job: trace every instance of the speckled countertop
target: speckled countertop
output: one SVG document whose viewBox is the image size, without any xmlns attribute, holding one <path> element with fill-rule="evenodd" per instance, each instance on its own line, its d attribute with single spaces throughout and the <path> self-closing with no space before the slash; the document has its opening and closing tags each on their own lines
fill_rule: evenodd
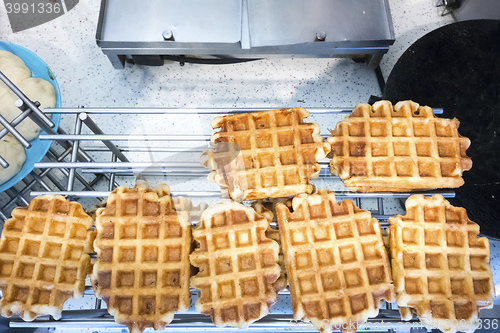
<svg viewBox="0 0 500 333">
<path fill-rule="evenodd" d="M 0 40 L 16 43 L 33 51 L 50 66 L 61 88 L 63 107 L 93 106 L 108 107 L 169 107 L 176 108 L 300 106 L 305 107 L 321 107 L 352 106 L 361 102 L 367 102 L 370 95 L 381 95 L 374 71 L 349 59 L 271 59 L 231 65 L 205 65 L 168 63 L 161 67 L 132 66 L 127 64 L 123 70 L 114 69 L 108 59 L 96 45 L 95 38 L 100 0 L 80 0 L 77 6 L 66 14 L 40 26 L 16 33 L 12 33 L 4 6 L 0 6 Z M 450 16 L 440 17 L 441 10 L 435 7 L 436 0 L 389 0 L 396 38 L 395 43 L 381 61 L 382 74 L 387 78 L 394 64 L 407 47 L 423 35 L 441 26 L 453 22 Z M 122 117 L 105 123 L 103 130 L 108 133 L 130 133 L 142 130 L 137 121 L 150 130 L 151 118 Z M 492 267 L 495 271 L 500 270 L 500 243 L 492 241 Z M 96 301 L 91 297 L 85 297 L 83 301 L 67 303 L 66 308 L 84 308 Z M 73 129 L 74 118 L 63 116 L 61 126 L 69 132 Z M 200 118 L 192 127 L 201 126 L 202 130 L 207 131 L 207 121 Z M 272 309 L 289 309 L 289 304 L 280 303 Z M 170 130 L 175 131 L 176 122 L 172 120 Z M 162 123 L 155 125 L 160 132 Z M 496 274 L 499 281 L 500 274 Z"/>
</svg>

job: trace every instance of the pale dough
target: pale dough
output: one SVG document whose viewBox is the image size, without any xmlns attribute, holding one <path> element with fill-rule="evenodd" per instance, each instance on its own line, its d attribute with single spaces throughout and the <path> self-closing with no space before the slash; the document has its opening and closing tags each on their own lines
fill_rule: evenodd
<svg viewBox="0 0 500 333">
<path fill-rule="evenodd" d="M 53 108 L 55 105 L 55 88 L 48 82 L 39 78 L 31 78 L 31 77 L 24 80 L 18 84 L 18 88 L 30 99 L 41 103 L 40 109 L 49 108 Z M 10 91 L 0 97 L 0 113 L 10 122 L 22 112 L 15 106 L 15 102 L 19 99 L 13 92 Z M 31 119 L 27 118 L 20 123 L 15 128 L 29 141 L 37 137 L 41 130 Z M 0 125 L 0 130 L 4 127 Z"/>
<path fill-rule="evenodd" d="M 15 55 L 10 52 L 4 50 L 0 50 L 0 71 L 5 75 L 16 85 L 20 84 L 22 81 L 31 76 L 31 72 L 26 66 L 22 59 Z M 10 90 L 0 79 L 0 96 L 1 96 Z"/>
<path fill-rule="evenodd" d="M 5 137 L 0 140 L 0 155 L 9 163 L 9 167 L 4 168 L 0 166 L 0 184 L 1 184 L 8 180 L 20 171 L 26 159 L 26 156 L 24 148 L 11 134 L 7 134 Z"/>
</svg>

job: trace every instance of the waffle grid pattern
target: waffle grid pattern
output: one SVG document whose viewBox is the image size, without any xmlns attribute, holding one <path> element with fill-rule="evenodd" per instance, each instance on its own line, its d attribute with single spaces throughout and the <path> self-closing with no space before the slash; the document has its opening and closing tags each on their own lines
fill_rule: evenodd
<svg viewBox="0 0 500 333">
<path fill-rule="evenodd" d="M 370 212 L 359 209 L 348 199 L 337 205 L 334 194 L 326 190 L 320 190 L 317 194 L 311 195 L 302 194 L 293 199 L 293 214 L 283 203 L 276 206 L 292 301 L 292 305 L 295 319 L 309 318 L 315 327 L 322 332 L 329 332 L 333 329 L 337 329 L 344 323 L 359 323 L 377 315 L 379 302 L 383 299 L 391 302 L 394 297 L 388 258 L 382 239 L 380 227 L 377 220 L 371 217 Z"/>
<path fill-rule="evenodd" d="M 141 332 L 147 327 L 162 329 L 173 320 L 174 311 L 186 311 L 189 305 L 189 277 L 190 271 L 189 258 L 191 238 L 187 212 L 176 212 L 173 206 L 173 202 L 169 195 L 160 197 L 150 189 L 136 187 L 132 189 L 118 187 L 109 196 L 106 207 L 98 210 L 96 224 L 98 235 L 96 242 L 97 261 L 94 267 L 92 279 L 96 296 L 103 299 L 108 304 L 108 310 L 115 318 L 117 322 L 128 326 L 131 332 Z"/>
<path fill-rule="evenodd" d="M 173 199 L 176 211 L 187 212 L 190 221 L 199 221 L 204 210 L 208 209 L 208 204 L 202 202 L 195 206 L 190 199 L 182 196 L 178 196 Z"/>
<path fill-rule="evenodd" d="M 212 127 L 221 129 L 210 138 L 216 147 L 208 153 L 210 161 L 201 162 L 205 166 L 214 170 L 208 178 L 224 188 L 228 188 L 231 198 L 238 201 L 258 199 L 272 197 L 283 197 L 312 192 L 313 186 L 309 183 L 309 179 L 317 177 L 320 171 L 319 160 L 325 158 L 331 147 L 320 135 L 319 125 L 314 123 L 304 123 L 302 119 L 308 116 L 308 112 L 301 108 L 292 108 L 260 112 L 229 115 L 215 118 L 212 123 Z"/>
<path fill-rule="evenodd" d="M 265 236 L 265 232 L 268 227 L 268 221 L 252 209 L 234 202 L 215 205 L 209 208 L 203 213 L 199 226 L 193 230 L 193 236 L 199 247 L 191 255 L 190 259 L 192 265 L 199 268 L 199 273 L 191 278 L 191 286 L 200 290 L 196 308 L 199 312 L 211 316 L 214 323 L 217 327 L 228 326 L 234 326 L 244 328 L 267 314 L 271 305 L 276 301 L 276 294 L 273 285 L 280 273 L 280 269 L 277 263 L 278 259 L 279 245 Z"/>
<path fill-rule="evenodd" d="M 393 107 L 389 101 L 380 101 L 371 106 L 367 104 L 357 105 L 352 114 L 338 124 L 327 141 L 331 144 L 334 155 L 331 162 L 331 172 L 338 175 L 344 180 L 344 184 L 352 190 L 365 191 L 405 191 L 415 189 L 425 189 L 449 187 L 460 187 L 463 183 L 462 172 L 470 169 L 473 163 L 466 155 L 466 151 L 470 144 L 470 140 L 459 135 L 458 130 L 459 122 L 455 119 L 444 119 L 435 117 L 431 107 L 422 107 L 411 101 L 400 102 Z"/>
<path fill-rule="evenodd" d="M 1 306 L 1 315 L 9 317 L 17 313 L 25 320 L 32 320 L 41 315 L 51 315 L 56 319 L 60 318 L 64 302 L 71 297 L 79 298 L 83 296 L 85 280 L 90 264 L 90 258 L 87 252 L 91 252 L 94 233 L 87 230 L 92 226 L 93 221 L 83 210 L 80 204 L 68 201 L 61 196 L 48 195 L 34 198 L 27 208 L 15 208 L 12 213 L 13 217 L 5 222 L 0 241 L 0 287 L 2 291 Z"/>
<path fill-rule="evenodd" d="M 489 243 L 486 237 L 477 238 L 479 226 L 468 219 L 465 209 L 454 207 L 440 195 L 429 198 L 419 195 L 413 195 L 406 202 L 407 215 L 390 218 L 391 251 L 394 282 L 397 294 L 397 301 L 403 319 L 408 320 L 413 316 L 410 307 L 414 309 L 424 325 L 429 327 L 434 326 L 448 332 L 463 331 L 474 331 L 478 326 L 478 309 L 491 307 L 493 303 L 494 287 L 489 261 Z"/>
</svg>

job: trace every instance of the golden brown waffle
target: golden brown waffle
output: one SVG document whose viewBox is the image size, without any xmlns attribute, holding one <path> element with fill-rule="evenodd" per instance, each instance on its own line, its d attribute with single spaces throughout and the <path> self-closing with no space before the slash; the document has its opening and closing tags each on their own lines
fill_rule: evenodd
<svg viewBox="0 0 500 333">
<path fill-rule="evenodd" d="M 493 307 L 494 286 L 489 261 L 489 243 L 486 237 L 477 238 L 479 226 L 468 219 L 466 209 L 453 206 L 439 194 L 429 198 L 419 195 L 413 195 L 406 200 L 406 215 L 390 218 L 390 246 L 392 261 L 392 269 L 397 301 L 403 320 L 411 320 L 413 310 L 427 328 L 436 327 L 445 332 L 453 332 L 457 331 L 472 332 L 479 326 L 478 309 Z"/>
<path fill-rule="evenodd" d="M 209 207 L 206 203 L 201 203 L 195 206 L 189 198 L 179 196 L 173 199 L 174 205 L 176 211 L 187 212 L 190 221 L 199 221 L 200 218 L 203 211 Z M 160 197 L 166 196 L 170 196 L 170 187 L 166 184 L 163 183 L 158 185 L 153 188 L 144 180 L 137 180 L 135 186 L 136 187 L 141 187 L 147 189 L 152 189 Z"/>
<path fill-rule="evenodd" d="M 255 200 L 251 205 L 257 212 L 266 216 L 271 216 L 267 219 L 271 222 L 277 222 L 276 207 L 277 203 L 284 203 L 287 207 L 291 208 L 292 204 L 292 198 L 268 198 L 270 199 Z"/>
<path fill-rule="evenodd" d="M 93 221 L 83 210 L 81 205 L 75 202 L 69 202 L 63 196 L 45 195 L 34 198 L 27 207 L 15 208 L 12 213 L 13 217 L 5 222 L 1 236 L 0 245 L 0 288 L 2 292 L 1 305 L 1 316 L 8 317 L 16 314 L 25 320 L 30 321 L 41 315 L 51 315 L 56 319 L 60 319 L 64 302 L 71 297 L 78 298 L 83 296 L 85 285 L 85 280 L 90 262 L 89 252 L 92 252 L 92 244 L 95 234 L 87 230 L 92 226 Z"/>
<path fill-rule="evenodd" d="M 97 210 L 96 226 L 98 234 L 95 243 L 95 249 L 97 253 L 97 261 L 94 266 L 92 280 L 96 296 L 103 299 L 107 304 L 108 311 L 115 317 L 115 321 L 128 326 L 130 332 L 141 332 L 147 327 L 162 329 L 172 321 L 175 311 L 185 312 L 189 305 L 189 280 L 190 268 L 189 259 L 191 236 L 187 213 L 175 211 L 172 199 L 167 195 L 160 197 L 154 191 L 141 187 L 130 188 L 118 187 L 109 196 L 105 207 Z"/>
<path fill-rule="evenodd" d="M 278 263 L 280 267 L 280 274 L 277 280 L 272 284 L 277 293 L 287 288 L 286 270 L 284 258 L 283 249 L 281 245 L 281 240 L 279 230 L 271 228 L 270 224 L 265 233 L 266 237 L 273 240 L 277 242 L 279 246 Z M 269 223 L 273 222 L 275 216 L 271 210 L 270 211 L 271 202 L 263 202 L 263 200 L 259 200 L 252 203 L 252 207 L 255 211 L 263 216 L 267 219 Z M 269 205 L 269 208 L 265 207 Z"/>
<path fill-rule="evenodd" d="M 280 274 L 277 280 L 273 283 L 273 287 L 277 293 L 287 288 L 286 270 L 284 257 L 279 230 L 269 227 L 265 233 L 266 237 L 270 239 L 275 241 L 279 246 L 278 260 L 278 264 L 280 267 Z"/>
<path fill-rule="evenodd" d="M 259 214 L 266 218 L 266 219 L 270 225 L 273 221 L 277 221 L 275 219 L 275 215 L 272 210 L 272 203 L 268 201 L 260 200 L 256 200 L 251 203 L 251 207 Z"/>
<path fill-rule="evenodd" d="M 398 102 L 394 108 L 389 101 L 379 101 L 371 106 L 367 104 L 357 105 L 352 114 L 338 124 L 328 140 L 334 153 L 330 166 L 332 173 L 338 175 L 351 190 L 364 192 L 385 191 L 401 192 L 416 189 L 449 188 L 463 186 L 462 172 L 472 168 L 472 160 L 465 155 L 471 140 L 458 134 L 459 123 L 457 119 L 445 119 L 435 117 L 432 109 L 427 106 L 423 107 L 411 101 Z"/>
<path fill-rule="evenodd" d="M 191 278 L 191 286 L 200 290 L 199 297 L 195 305 L 198 312 L 211 316 L 216 326 L 233 326 L 243 328 L 248 326 L 253 322 L 268 314 L 270 307 L 276 300 L 276 293 L 272 285 L 280 275 L 280 269 L 277 263 L 278 259 L 279 246 L 275 241 L 268 239 L 265 235 L 268 225 L 267 219 L 250 208 L 234 202 L 227 202 L 214 205 L 205 210 L 197 227 L 193 231 L 193 236 L 199 247 L 191 254 L 190 259 L 192 265 L 199 268 L 199 273 Z"/>
<path fill-rule="evenodd" d="M 388 257 L 382 239 L 379 223 L 369 212 L 358 208 L 349 199 L 336 204 L 334 193 L 326 190 L 321 190 L 312 195 L 302 194 L 294 198 L 292 203 L 293 213 L 281 202 L 276 207 L 292 303 L 294 318 L 300 320 L 308 317 L 315 328 L 323 332 L 341 329 L 345 332 L 355 330 L 358 324 L 378 315 L 378 307 L 381 300 L 393 301 L 394 294 Z"/>
<path fill-rule="evenodd" d="M 162 183 L 158 185 L 153 188 L 148 182 L 142 179 L 137 179 L 134 187 L 137 188 L 141 188 L 148 189 L 152 190 L 157 193 L 158 197 L 169 196 L 170 196 L 170 188 L 167 184 L 163 183 Z"/>
<path fill-rule="evenodd" d="M 317 161 L 323 159 L 330 150 L 329 146 L 320 135 L 319 125 L 315 123 L 304 123 L 303 119 L 308 116 L 308 112 L 300 107 L 260 112 L 236 114 L 215 118 L 212 122 L 212 128 L 220 128 L 220 131 L 211 136 L 211 140 L 215 148 L 202 156 L 202 165 L 212 170 L 208 180 L 216 182 L 223 188 L 228 188 L 229 194 L 234 201 L 251 200 L 272 197 L 282 197 L 291 196 L 301 193 L 309 193 L 313 192 L 313 186 L 309 183 L 309 179 L 318 177 L 320 171 L 320 167 Z"/>
</svg>

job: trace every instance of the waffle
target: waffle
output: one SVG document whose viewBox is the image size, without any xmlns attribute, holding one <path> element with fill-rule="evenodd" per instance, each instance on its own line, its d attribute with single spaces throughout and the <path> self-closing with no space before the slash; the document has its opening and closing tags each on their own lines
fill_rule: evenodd
<svg viewBox="0 0 500 333">
<path fill-rule="evenodd" d="M 134 188 L 142 188 L 152 190 L 157 194 L 160 198 L 164 196 L 170 196 L 171 192 L 170 193 L 170 188 L 167 184 L 163 183 L 162 183 L 158 185 L 153 188 L 148 182 L 142 179 L 137 179 Z"/>
<path fill-rule="evenodd" d="M 369 212 L 358 208 L 349 199 L 336 204 L 334 193 L 326 190 L 321 190 L 312 195 L 302 194 L 293 199 L 291 213 L 287 206 L 279 202 L 276 208 L 285 261 L 294 317 L 297 321 L 308 318 L 317 330 L 327 332 L 339 329 L 343 331 L 355 331 L 359 324 L 378 315 L 378 307 L 381 300 L 393 301 L 394 294 L 388 257 L 382 239 L 379 223 Z"/>
<path fill-rule="evenodd" d="M 179 212 L 187 212 L 190 221 L 199 221 L 200 218 L 203 211 L 209 207 L 206 203 L 201 203 L 195 206 L 189 198 L 179 196 L 173 199 L 175 210 Z M 170 196 L 170 188 L 167 184 L 163 183 L 158 185 L 153 188 L 144 180 L 137 180 L 135 186 L 136 187 L 140 187 L 148 189 L 152 189 L 160 198 L 164 196 Z"/>
<path fill-rule="evenodd" d="M 280 274 L 277 280 L 273 284 L 274 289 L 277 293 L 287 288 L 286 270 L 284 258 L 283 249 L 281 245 L 281 240 L 279 230 L 273 229 L 270 225 L 265 233 L 266 237 L 273 240 L 277 242 L 279 246 L 278 263 L 280 267 Z M 275 216 L 271 210 L 265 206 L 266 204 L 270 204 L 270 202 L 265 202 L 265 203 L 261 200 L 252 203 L 252 207 L 255 211 L 263 216 L 267 219 L 269 223 L 273 222 Z"/>
<path fill-rule="evenodd" d="M 435 117 L 431 108 L 409 101 L 399 102 L 393 107 L 389 101 L 379 101 L 371 106 L 367 104 L 357 105 L 352 114 L 338 124 L 328 140 L 334 153 L 330 165 L 331 172 L 339 176 L 350 190 L 365 192 L 386 191 L 402 192 L 417 189 L 450 188 L 463 186 L 462 172 L 472 168 L 472 160 L 465 155 L 471 140 L 458 134 L 459 123 L 457 119 L 444 119 Z"/>
<path fill-rule="evenodd" d="M 215 148 L 202 156 L 202 165 L 212 170 L 209 176 L 209 180 L 216 182 L 223 188 L 228 188 L 230 197 L 235 201 L 292 196 L 301 193 L 309 193 L 313 192 L 313 187 L 309 182 L 309 178 L 315 178 L 319 175 L 320 167 L 317 161 L 323 159 L 330 150 L 330 146 L 321 138 L 319 125 L 315 123 L 304 123 L 303 118 L 308 117 L 308 112 L 300 107 L 260 112 L 236 114 L 215 118 L 212 122 L 212 128 L 220 128 L 220 131 L 211 136 L 211 140 Z"/>
<path fill-rule="evenodd" d="M 182 212 L 187 212 L 189 217 L 190 221 L 198 221 L 201 219 L 201 215 L 208 207 L 209 206 L 205 203 L 201 203 L 197 205 L 194 205 L 190 199 L 185 197 L 179 196 L 172 201 L 174 201 L 175 209 Z"/>
<path fill-rule="evenodd" d="M 270 198 L 268 199 L 257 200 L 251 203 L 252 206 L 257 212 L 266 216 L 269 216 L 268 220 L 277 224 L 276 205 L 279 203 L 284 203 L 287 207 L 292 208 L 292 198 Z"/>
<path fill-rule="evenodd" d="M 115 317 L 115 321 L 128 326 L 130 332 L 141 332 L 147 327 L 152 327 L 156 330 L 162 329 L 173 320 L 174 311 L 185 312 L 189 305 L 189 278 L 190 270 L 189 259 L 191 236 L 187 212 L 176 212 L 171 198 L 167 195 L 160 197 L 152 190 L 141 187 L 130 188 L 118 187 L 109 196 L 105 207 L 97 210 L 96 226 L 98 234 L 95 243 L 97 258 L 93 271 L 92 282 L 96 296 L 103 299 L 107 304 L 108 311 Z"/>
<path fill-rule="evenodd" d="M 227 202 L 212 206 L 205 210 L 197 227 L 193 231 L 193 236 L 199 247 L 191 254 L 190 259 L 192 265 L 199 268 L 199 273 L 191 278 L 191 286 L 200 290 L 199 297 L 195 305 L 198 312 L 211 316 L 212 320 L 217 327 L 232 326 L 246 328 L 253 322 L 268 314 L 270 307 L 276 300 L 276 293 L 272 285 L 280 275 L 280 269 L 277 263 L 279 248 L 278 244 L 264 236 L 268 226 L 268 220 L 250 208 L 234 202 Z"/>
<path fill-rule="evenodd" d="M 51 315 L 56 319 L 60 319 L 64 302 L 71 297 L 80 298 L 84 295 L 85 280 L 90 263 L 88 252 L 92 252 L 92 244 L 95 234 L 87 230 L 92 226 L 93 221 L 83 210 L 81 205 L 75 202 L 69 202 L 63 196 L 45 195 L 34 198 L 27 207 L 15 208 L 12 213 L 13 217 L 5 222 L 0 241 L 0 287 L 2 291 L 1 306 L 1 316 L 8 317 L 18 315 L 25 320 L 30 321 L 41 315 Z"/>
<path fill-rule="evenodd" d="M 273 287 L 276 292 L 277 293 L 287 288 L 286 270 L 284 256 L 282 247 L 281 242 L 279 230 L 271 228 L 268 228 L 265 233 L 266 237 L 270 239 L 275 241 L 279 246 L 278 260 L 278 264 L 280 267 L 280 273 L 278 279 L 273 283 Z"/>
<path fill-rule="evenodd" d="M 445 332 L 453 332 L 457 331 L 472 332 L 479 326 L 478 309 L 489 308 L 493 306 L 494 286 L 489 261 L 489 243 L 486 237 L 477 238 L 479 226 L 468 219 L 466 209 L 453 206 L 439 194 L 429 198 L 419 195 L 414 195 L 406 200 L 406 215 L 390 218 L 390 246 L 394 284 L 397 294 L 396 298 L 403 320 L 411 320 L 413 310 L 427 328 L 436 327 Z"/>
</svg>

